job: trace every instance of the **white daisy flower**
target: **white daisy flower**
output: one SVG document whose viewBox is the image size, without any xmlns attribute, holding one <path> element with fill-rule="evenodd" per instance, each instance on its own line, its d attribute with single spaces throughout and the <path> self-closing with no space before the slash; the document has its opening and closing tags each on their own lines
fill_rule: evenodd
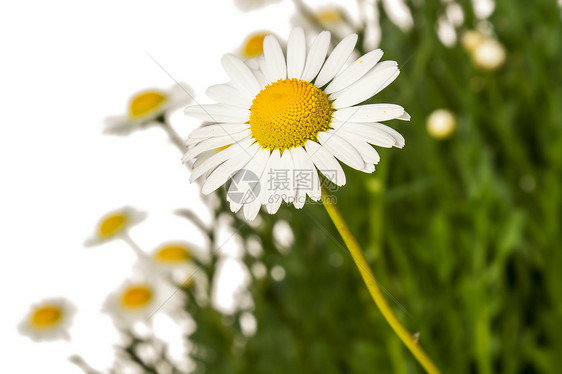
<svg viewBox="0 0 562 374">
<path fill-rule="evenodd" d="M 307 195 L 314 200 L 320 200 L 321 194 L 318 170 L 329 180 L 339 186 L 345 185 L 345 174 L 337 159 L 355 169 L 366 172 L 373 172 L 380 156 L 370 144 L 385 147 L 403 147 L 404 139 L 398 132 L 378 122 L 397 118 L 406 120 L 410 118 L 401 106 L 390 104 L 360 104 L 374 96 L 392 82 L 400 74 L 395 61 L 380 62 L 383 52 L 375 50 L 365 54 L 343 69 L 345 63 L 353 52 L 357 39 L 355 34 L 345 37 L 327 58 L 331 34 L 326 31 L 320 33 L 307 51 L 304 30 L 295 27 L 289 36 L 286 59 L 278 40 L 269 34 L 264 40 L 264 54 L 257 70 L 250 69 L 243 61 L 232 55 L 222 57 L 222 64 L 232 82 L 210 87 L 206 93 L 219 104 L 186 107 L 186 114 L 214 123 L 193 131 L 187 142 L 189 149 L 183 161 L 195 159 L 191 181 L 207 176 L 202 186 L 203 194 L 209 194 L 232 178 L 228 194 L 231 209 L 236 212 L 243 208 L 245 218 L 253 221 L 263 203 L 270 214 L 277 212 L 282 201 L 293 203 L 296 208 L 303 208 Z M 228 147 L 217 153 L 213 151 L 220 147 Z M 250 188 L 240 192 L 241 184 Z"/>
<path fill-rule="evenodd" d="M 188 288 L 192 284 L 194 274 L 200 271 L 193 261 L 193 246 L 187 243 L 181 242 L 174 242 L 162 245 L 153 251 L 150 260 L 150 265 L 160 274 L 164 276 L 171 281 L 175 285 Z"/>
<path fill-rule="evenodd" d="M 243 11 L 248 11 L 258 9 L 267 5 L 281 1 L 282 0 L 235 0 L 234 2 L 239 9 Z"/>
<path fill-rule="evenodd" d="M 119 135 L 127 135 L 134 131 L 148 126 L 157 122 L 158 119 L 164 118 L 172 111 L 190 103 L 193 96 L 191 89 L 185 84 L 181 83 L 175 85 L 166 91 L 158 89 L 150 89 L 139 92 L 132 96 L 129 102 L 127 114 L 112 116 L 105 119 L 105 123 L 106 127 L 104 132 L 108 134 Z"/>
<path fill-rule="evenodd" d="M 117 325 L 124 328 L 131 328 L 136 322 L 147 322 L 153 314 L 168 303 L 168 299 L 174 293 L 172 288 L 167 288 L 160 282 L 146 278 L 147 279 L 133 281 L 133 280 L 128 281 L 124 284 L 116 291 L 108 296 L 103 307 L 103 311 L 108 313 L 114 320 Z"/>
<path fill-rule="evenodd" d="M 85 245 L 90 246 L 97 245 L 107 241 L 118 237 L 127 231 L 132 226 L 139 223 L 145 219 L 146 213 L 142 212 L 130 207 L 125 207 L 118 210 L 106 214 L 100 221 L 92 237 L 86 240 Z"/>
<path fill-rule="evenodd" d="M 75 307 L 66 300 L 61 298 L 47 299 L 38 304 L 32 306 L 29 313 L 19 325 L 19 330 L 22 334 L 26 335 L 35 341 L 49 341 L 59 339 L 69 339 L 68 329 L 72 322 L 73 317 L 75 313 Z"/>
</svg>

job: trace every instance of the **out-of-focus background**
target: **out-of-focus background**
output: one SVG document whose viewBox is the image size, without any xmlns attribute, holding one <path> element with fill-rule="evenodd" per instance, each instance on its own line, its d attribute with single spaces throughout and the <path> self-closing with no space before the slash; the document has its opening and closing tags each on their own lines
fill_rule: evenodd
<svg viewBox="0 0 562 374">
<path fill-rule="evenodd" d="M 348 184 L 335 194 L 396 312 L 410 330 L 420 332 L 420 342 L 444 373 L 554 373 L 559 370 L 557 353 L 562 351 L 562 285 L 560 243 L 562 163 L 562 34 L 561 11 L 557 1 L 389 1 L 373 2 L 337 1 L 356 28 L 367 22 L 381 26 L 360 35 L 400 65 L 402 75 L 374 100 L 401 104 L 412 115 L 411 123 L 388 123 L 406 137 L 405 149 L 380 150 L 382 162 L 371 176 L 347 168 Z M 168 240 L 186 240 L 205 247 L 204 235 L 173 211 L 179 208 L 191 208 L 206 223 L 212 222 L 212 210 L 200 199 L 197 185 L 191 185 L 180 154 L 160 128 L 150 128 L 121 138 L 102 134 L 104 117 L 124 112 L 130 95 L 145 88 L 170 88 L 176 79 L 192 87 L 199 102 L 210 102 L 203 93 L 208 86 L 228 80 L 219 62 L 223 53 L 238 53 L 249 33 L 268 30 L 285 39 L 297 19 L 295 3 L 285 0 L 244 12 L 230 0 L 196 2 L 184 0 L 159 2 L 103 1 L 87 4 L 65 1 L 4 3 L 0 9 L 2 47 L 0 95 L 4 113 L 0 139 L 1 188 L 0 199 L 1 244 L 0 283 L 3 298 L 0 322 L 3 364 L 14 372 L 83 373 L 67 358 L 77 354 L 98 371 L 107 372 L 117 362 L 131 360 L 114 346 L 130 343 L 114 327 L 110 315 L 100 313 L 107 296 L 129 276 L 138 259 L 120 240 L 85 249 L 84 244 L 105 212 L 128 205 L 148 213 L 148 218 L 129 233 L 146 252 Z M 261 237 L 260 249 L 237 254 L 239 266 L 231 265 L 233 278 L 252 277 L 246 286 L 251 296 L 214 314 L 208 304 L 197 308 L 196 298 L 186 308 L 193 318 L 185 329 L 173 317 L 155 316 L 152 324 L 157 338 L 171 343 L 170 362 L 182 360 L 182 332 L 189 336 L 190 361 L 184 367 L 214 373 L 251 372 L 281 372 L 361 373 L 371 371 L 409 373 L 422 371 L 392 333 L 374 306 L 321 206 L 308 205 L 302 212 L 286 206 L 276 217 L 263 216 L 261 227 L 232 225 L 242 239 Z M 70 330 L 70 341 L 38 343 L 20 335 L 17 326 L 33 304 L 49 297 L 65 297 L 78 308 Z M 180 110 L 171 117 L 175 129 L 184 139 L 199 123 L 184 117 Z M 305 3 L 314 14 L 335 3 L 312 1 Z M 294 239 L 283 245 L 273 232 Z M 316 24 L 303 22 L 312 38 Z M 135 363 L 131 372 L 151 372 Z M 226 292 L 215 307 L 231 300 Z M 348 29 L 330 23 L 337 34 Z"/>
</svg>

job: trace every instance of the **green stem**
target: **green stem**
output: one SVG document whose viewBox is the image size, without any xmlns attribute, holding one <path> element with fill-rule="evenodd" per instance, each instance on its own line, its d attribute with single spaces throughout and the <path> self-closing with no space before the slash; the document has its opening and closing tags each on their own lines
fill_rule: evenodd
<svg viewBox="0 0 562 374">
<path fill-rule="evenodd" d="M 168 122 L 167 119 L 163 119 L 160 123 L 160 124 L 163 129 L 167 134 L 170 140 L 179 150 L 183 155 L 187 149 L 185 142 L 173 128 Z"/>
<path fill-rule="evenodd" d="M 398 336 L 411 352 L 417 360 L 429 374 L 440 374 L 439 370 L 418 343 L 416 338 L 404 327 L 384 297 L 361 249 L 355 237 L 346 222 L 341 212 L 335 203 L 332 203 L 332 195 L 323 185 L 322 190 L 322 199 L 324 206 L 346 245 L 375 303 L 388 323 Z"/>
</svg>

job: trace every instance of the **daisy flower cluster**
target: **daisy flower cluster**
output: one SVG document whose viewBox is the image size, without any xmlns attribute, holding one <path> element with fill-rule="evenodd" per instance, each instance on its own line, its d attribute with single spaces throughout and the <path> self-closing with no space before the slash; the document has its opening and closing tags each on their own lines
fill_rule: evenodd
<svg viewBox="0 0 562 374">
<path fill-rule="evenodd" d="M 196 275 L 199 270 L 194 261 L 193 253 L 197 251 L 196 246 L 186 242 L 177 241 L 165 243 L 154 249 L 151 253 L 145 252 L 129 237 L 129 230 L 146 218 L 147 214 L 130 207 L 124 207 L 108 213 L 101 218 L 92 236 L 84 243 L 87 247 L 99 245 L 115 240 L 122 240 L 130 246 L 137 257 L 137 263 L 134 274 L 106 298 L 102 309 L 111 316 L 117 327 L 129 331 L 139 323 L 147 323 L 154 314 L 160 310 L 173 314 L 181 310 L 181 303 L 185 301 L 180 294 L 170 300 L 170 295 L 175 295 L 178 288 L 190 293 L 196 280 L 202 278 Z M 19 325 L 20 332 L 36 341 L 46 341 L 70 338 L 69 329 L 77 309 L 68 300 L 61 298 L 51 298 L 34 305 Z"/>
<path fill-rule="evenodd" d="M 111 240 L 121 239 L 133 250 L 138 260 L 134 274 L 112 293 L 108 296 L 102 309 L 111 316 L 118 327 L 130 329 L 140 322 L 148 322 L 153 315 L 164 307 L 164 311 L 173 313 L 180 310 L 180 305 L 184 300 L 179 295 L 170 302 L 169 297 L 174 294 L 177 288 L 189 289 L 193 284 L 194 276 L 199 270 L 193 262 L 193 253 L 195 246 L 189 243 L 177 241 L 165 243 L 159 246 L 150 253 L 144 251 L 130 238 L 129 229 L 143 221 L 147 214 L 130 207 L 125 207 L 106 214 L 100 221 L 92 238 L 86 241 L 86 245 L 99 245 Z"/>
<path fill-rule="evenodd" d="M 356 170 L 371 173 L 381 158 L 372 146 L 403 148 L 405 140 L 397 131 L 379 122 L 395 119 L 410 120 L 409 114 L 400 106 L 395 104 L 365 103 L 395 80 L 400 73 L 395 61 L 381 61 L 383 53 L 380 49 L 371 51 L 354 60 L 351 57 L 358 39 L 356 34 L 348 35 L 329 53 L 331 33 L 327 31 L 320 33 L 311 45 L 307 46 L 304 30 L 296 26 L 289 35 L 286 52 L 272 34 L 263 38 L 263 55 L 259 56 L 256 65 L 246 63 L 232 54 L 225 55 L 220 62 L 232 81 L 209 87 L 207 94 L 216 104 L 194 105 L 185 109 L 186 114 L 210 123 L 192 132 L 187 141 L 188 149 L 183 161 L 194 161 L 191 181 L 201 180 L 203 194 L 209 194 L 232 179 L 227 196 L 233 213 L 242 210 L 246 219 L 254 220 L 263 205 L 268 213 L 275 214 L 283 201 L 293 204 L 297 208 L 303 208 L 307 196 L 316 202 L 321 198 L 321 179 L 326 179 L 338 186 L 345 185 L 345 174 L 340 162 Z M 240 193 L 240 184 L 247 181 L 244 193 Z"/>
</svg>

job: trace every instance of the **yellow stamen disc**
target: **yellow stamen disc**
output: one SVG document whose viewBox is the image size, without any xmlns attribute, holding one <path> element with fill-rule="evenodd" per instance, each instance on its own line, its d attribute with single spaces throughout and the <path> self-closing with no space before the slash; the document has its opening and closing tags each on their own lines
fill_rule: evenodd
<svg viewBox="0 0 562 374">
<path fill-rule="evenodd" d="M 33 326 L 44 328 L 53 326 L 57 324 L 62 317 L 62 311 L 58 307 L 54 306 L 43 306 L 34 311 L 31 317 L 31 322 Z"/>
<path fill-rule="evenodd" d="M 326 9 L 328 10 L 323 10 L 316 13 L 316 17 L 319 22 L 324 23 L 330 24 L 331 23 L 337 23 L 342 21 L 342 17 L 341 12 L 336 9 Z"/>
<path fill-rule="evenodd" d="M 317 134 L 322 131 L 327 131 L 330 127 L 333 111 L 329 98 L 324 92 L 309 82 L 292 78 L 290 79 L 279 80 L 266 86 L 255 98 L 251 107 L 250 122 L 251 133 L 259 145 L 267 149 L 276 149 L 283 150 L 304 145 L 307 140 L 317 140 Z"/>
<path fill-rule="evenodd" d="M 156 252 L 155 255 L 156 260 L 163 262 L 169 263 L 176 262 L 183 262 L 187 261 L 192 257 L 187 247 L 180 245 L 169 245 L 163 247 Z"/>
<path fill-rule="evenodd" d="M 242 50 L 242 54 L 247 58 L 252 58 L 261 55 L 263 52 L 263 43 L 264 39 L 269 33 L 257 33 L 248 37 L 244 43 Z"/>
<path fill-rule="evenodd" d="M 129 113 L 131 117 L 136 118 L 144 116 L 153 111 L 159 108 L 166 100 L 166 96 L 161 93 L 153 91 L 149 91 L 140 94 L 136 96 L 131 100 L 129 109 Z"/>
<path fill-rule="evenodd" d="M 99 235 L 104 238 L 107 238 L 117 234 L 124 228 L 127 222 L 127 217 L 122 214 L 115 214 L 107 217 L 103 220 L 99 226 Z"/>
<path fill-rule="evenodd" d="M 152 298 L 152 292 L 148 287 L 141 285 L 133 286 L 125 290 L 121 297 L 121 301 L 122 305 L 128 308 L 135 308 L 144 306 L 150 302 Z"/>
</svg>

